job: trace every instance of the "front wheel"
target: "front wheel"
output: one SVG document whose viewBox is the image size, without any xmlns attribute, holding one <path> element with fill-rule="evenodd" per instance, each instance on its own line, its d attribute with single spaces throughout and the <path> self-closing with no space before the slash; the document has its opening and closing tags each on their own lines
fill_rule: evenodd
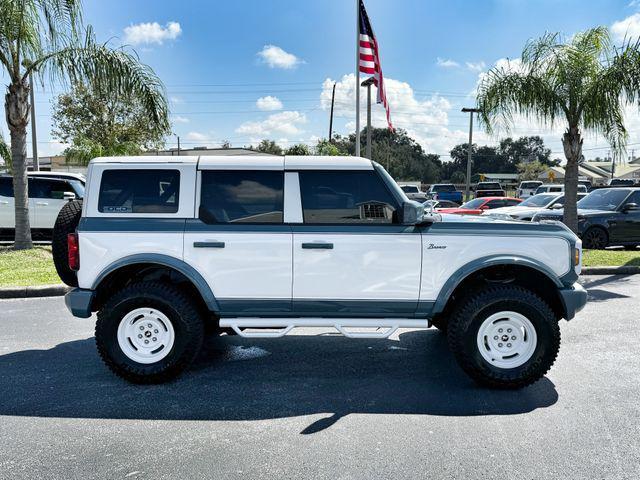
<svg viewBox="0 0 640 480">
<path fill-rule="evenodd" d="M 599 227 L 591 227 L 583 234 L 582 239 L 584 248 L 589 249 L 603 249 L 608 246 L 609 240 L 607 232 L 603 229 Z"/>
<path fill-rule="evenodd" d="M 98 351 L 104 362 L 116 375 L 134 383 L 159 383 L 173 379 L 189 366 L 198 353 L 202 344 L 204 332 L 203 318 L 189 296 L 173 286 L 157 282 L 141 282 L 127 286 L 109 299 L 98 313 L 95 335 Z"/>
<path fill-rule="evenodd" d="M 514 389 L 526 386 L 542 378 L 554 363 L 560 344 L 560 331 L 558 322 L 548 304 L 533 292 L 519 286 L 496 286 L 485 288 L 465 298 L 455 310 L 449 321 L 448 339 L 451 350 L 464 371 L 479 384 L 495 388 Z"/>
</svg>

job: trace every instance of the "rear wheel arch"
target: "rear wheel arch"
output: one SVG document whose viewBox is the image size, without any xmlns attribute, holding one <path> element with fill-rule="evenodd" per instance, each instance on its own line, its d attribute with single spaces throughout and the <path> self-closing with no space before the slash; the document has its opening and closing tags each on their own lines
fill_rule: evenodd
<svg viewBox="0 0 640 480">
<path fill-rule="evenodd" d="M 189 293 L 200 305 L 202 309 L 214 313 L 218 313 L 219 309 L 217 301 L 205 279 L 192 267 L 179 259 L 165 255 L 155 254 L 149 255 L 144 254 L 140 255 L 134 255 L 120 259 L 107 267 L 98 275 L 91 288 L 96 292 L 96 298 L 92 310 L 97 310 L 114 293 L 130 283 L 144 281 L 163 281 L 178 285 Z"/>
</svg>

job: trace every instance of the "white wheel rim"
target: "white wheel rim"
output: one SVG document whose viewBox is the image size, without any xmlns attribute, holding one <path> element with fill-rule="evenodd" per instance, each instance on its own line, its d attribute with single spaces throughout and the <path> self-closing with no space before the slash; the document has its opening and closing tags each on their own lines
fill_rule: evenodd
<svg viewBox="0 0 640 480">
<path fill-rule="evenodd" d="M 166 357 L 171 351 L 175 338 L 175 332 L 171 322 L 166 315 L 156 309 L 150 308 L 138 308 L 125 315 L 119 325 L 117 335 L 119 347 L 128 358 L 138 363 L 145 364 L 155 363 Z"/>
<path fill-rule="evenodd" d="M 507 369 L 513 368 L 523 365 L 532 357 L 537 345 L 537 335 L 534 326 L 526 317 L 519 313 L 511 311 L 504 311 L 493 314 L 484 321 L 478 330 L 477 339 L 477 346 L 483 358 L 490 364 L 498 368 Z"/>
</svg>

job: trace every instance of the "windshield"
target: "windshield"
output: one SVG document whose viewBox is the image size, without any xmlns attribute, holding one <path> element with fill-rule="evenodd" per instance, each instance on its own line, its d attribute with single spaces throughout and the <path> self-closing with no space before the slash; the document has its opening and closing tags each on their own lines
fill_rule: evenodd
<svg viewBox="0 0 640 480">
<path fill-rule="evenodd" d="M 419 189 L 415 186 L 407 185 L 406 185 L 399 187 L 406 193 L 419 193 Z"/>
<path fill-rule="evenodd" d="M 68 181 L 73 187 L 75 191 L 76 196 L 79 198 L 84 198 L 85 190 L 85 185 L 79 180 L 68 180 Z"/>
<path fill-rule="evenodd" d="M 578 209 L 588 209 L 613 211 L 617 209 L 622 202 L 629 194 L 629 190 L 625 189 L 602 189 L 593 191 L 577 203 Z"/>
<path fill-rule="evenodd" d="M 533 196 L 532 196 L 520 203 L 519 206 L 536 207 L 542 207 L 546 205 L 551 201 L 557 197 L 556 195 L 548 194 L 538 194 Z"/>
<path fill-rule="evenodd" d="M 460 208 L 471 209 L 476 209 L 478 208 L 485 203 L 486 199 L 480 198 L 476 199 L 474 199 L 463 204 L 462 204 Z"/>
<path fill-rule="evenodd" d="M 479 190 L 489 190 L 491 189 L 500 190 L 501 188 L 500 184 L 496 182 L 482 182 L 478 183 L 477 188 Z"/>
</svg>

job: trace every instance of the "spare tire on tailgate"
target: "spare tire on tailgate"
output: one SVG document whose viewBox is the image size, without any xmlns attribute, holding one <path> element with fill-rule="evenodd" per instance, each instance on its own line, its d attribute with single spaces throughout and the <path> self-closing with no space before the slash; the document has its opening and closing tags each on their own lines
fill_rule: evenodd
<svg viewBox="0 0 640 480">
<path fill-rule="evenodd" d="M 69 286 L 78 287 L 77 273 L 69 268 L 68 259 L 68 247 L 67 238 L 68 234 L 75 232 L 81 217 L 82 209 L 82 200 L 73 200 L 63 206 L 58 215 L 54 226 L 52 240 L 52 251 L 54 264 L 57 272 L 61 280 Z"/>
</svg>

